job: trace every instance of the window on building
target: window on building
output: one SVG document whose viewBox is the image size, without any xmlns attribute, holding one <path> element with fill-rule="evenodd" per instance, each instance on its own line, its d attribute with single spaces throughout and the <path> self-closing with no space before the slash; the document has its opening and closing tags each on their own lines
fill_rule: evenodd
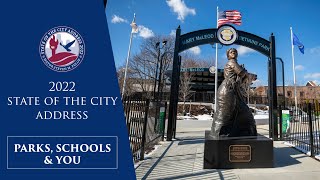
<svg viewBox="0 0 320 180">
<path fill-rule="evenodd" d="M 292 96 L 292 92 L 291 91 L 287 91 L 287 96 L 290 97 Z"/>
<path fill-rule="evenodd" d="M 263 91 L 261 89 L 259 92 L 258 90 L 258 95 L 263 95 Z"/>
<path fill-rule="evenodd" d="M 300 97 L 303 98 L 304 98 L 304 92 L 300 92 Z"/>
</svg>

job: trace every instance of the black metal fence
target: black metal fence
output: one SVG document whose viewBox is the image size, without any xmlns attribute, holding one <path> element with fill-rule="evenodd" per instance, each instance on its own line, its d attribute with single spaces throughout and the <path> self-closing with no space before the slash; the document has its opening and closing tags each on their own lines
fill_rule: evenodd
<svg viewBox="0 0 320 180">
<path fill-rule="evenodd" d="M 304 152 L 309 155 L 313 157 L 320 155 L 320 104 L 316 101 L 308 101 L 304 103 L 298 104 L 296 109 L 294 104 L 285 108 L 285 109 L 289 110 L 290 116 L 289 120 L 283 119 L 282 121 L 282 125 L 283 139 L 299 150 Z M 284 117 L 284 115 L 281 116 Z"/>
<path fill-rule="evenodd" d="M 162 139 L 163 141 L 164 135 L 166 111 L 166 103 L 158 102 L 153 102 L 147 99 L 143 99 L 139 98 L 140 99 L 129 97 L 123 98 L 123 104 L 127 127 L 129 136 L 130 146 L 133 156 L 134 161 L 139 160 L 144 160 L 144 153 L 151 148 L 156 144 Z"/>
</svg>

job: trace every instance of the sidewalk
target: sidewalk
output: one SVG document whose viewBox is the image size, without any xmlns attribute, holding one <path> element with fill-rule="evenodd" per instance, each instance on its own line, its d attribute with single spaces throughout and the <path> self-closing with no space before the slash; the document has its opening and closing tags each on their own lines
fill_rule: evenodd
<svg viewBox="0 0 320 180">
<path fill-rule="evenodd" d="M 140 164 L 136 169 L 137 179 L 199 179 L 203 180 L 207 179 L 214 180 L 235 180 L 239 179 L 244 180 L 253 180 L 257 179 L 262 180 L 283 180 L 287 179 L 294 180 L 320 180 L 320 162 L 307 156 L 304 154 L 292 148 L 285 145 L 281 141 L 274 142 L 274 168 L 237 169 L 230 169 L 226 170 L 222 169 L 203 170 L 204 131 L 200 131 L 197 129 L 196 131 L 182 132 L 177 133 L 176 140 L 169 142 L 162 142 L 162 146 L 157 149 L 154 153 Z M 258 132 L 265 135 L 268 134 L 266 126 L 258 126 Z"/>
</svg>

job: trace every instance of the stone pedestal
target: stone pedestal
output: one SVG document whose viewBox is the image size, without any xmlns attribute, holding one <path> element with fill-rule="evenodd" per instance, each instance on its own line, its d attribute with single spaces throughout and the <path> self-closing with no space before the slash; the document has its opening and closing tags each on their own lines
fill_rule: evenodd
<svg viewBox="0 0 320 180">
<path fill-rule="evenodd" d="M 204 169 L 219 169 L 242 168 L 269 168 L 273 167 L 273 141 L 263 136 L 251 137 L 235 137 L 231 138 L 227 137 L 221 138 L 213 138 L 209 135 L 210 131 L 206 131 L 205 134 L 204 159 Z"/>
</svg>

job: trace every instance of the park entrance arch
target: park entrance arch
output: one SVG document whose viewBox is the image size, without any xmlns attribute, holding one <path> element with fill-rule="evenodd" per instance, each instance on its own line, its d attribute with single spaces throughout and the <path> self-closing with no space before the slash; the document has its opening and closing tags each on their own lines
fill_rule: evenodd
<svg viewBox="0 0 320 180">
<path fill-rule="evenodd" d="M 206 44 L 219 43 L 223 45 L 230 45 L 235 44 L 248 47 L 257 51 L 264 55 L 268 58 L 269 78 L 268 84 L 269 108 L 269 123 L 270 137 L 277 138 L 278 134 L 277 123 L 277 111 L 276 76 L 276 60 L 275 41 L 275 37 L 272 33 L 269 38 L 269 41 L 263 38 L 253 34 L 235 29 L 232 25 L 223 25 L 218 28 L 206 29 L 191 32 L 181 35 L 181 30 L 180 26 L 177 28 L 176 33 L 175 46 L 173 64 L 172 75 L 172 79 L 170 93 L 170 101 L 168 122 L 167 135 L 167 140 L 171 141 L 175 135 L 176 129 L 176 119 L 177 112 L 180 75 L 181 56 L 179 56 L 179 53 L 190 48 L 197 46 Z"/>
</svg>

